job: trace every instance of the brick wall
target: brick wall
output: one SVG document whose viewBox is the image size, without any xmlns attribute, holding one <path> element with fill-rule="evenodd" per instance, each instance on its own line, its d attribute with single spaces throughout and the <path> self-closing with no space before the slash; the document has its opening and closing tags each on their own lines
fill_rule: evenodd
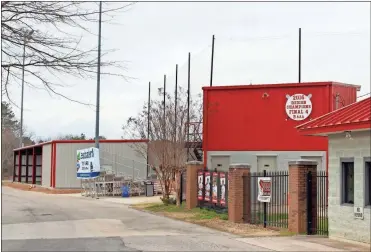
<svg viewBox="0 0 371 252">
<path fill-rule="evenodd" d="M 315 161 L 298 160 L 294 161 L 289 161 L 289 193 L 290 197 L 289 206 L 288 227 L 289 231 L 294 233 L 301 234 L 305 234 L 307 231 L 307 187 L 307 173 L 310 171 L 312 174 L 312 188 L 311 186 L 312 194 L 312 230 L 315 230 L 315 228 L 317 217 L 317 193 L 316 176 L 317 164 Z"/>
<path fill-rule="evenodd" d="M 229 178 L 228 201 L 228 218 L 230 222 L 240 223 L 244 221 L 243 216 L 244 216 L 244 204 L 248 204 L 248 202 L 244 202 L 244 191 L 243 176 L 248 176 L 250 169 L 250 164 L 231 164 L 229 170 Z M 249 209 L 249 206 L 245 206 Z"/>
<path fill-rule="evenodd" d="M 354 241 L 370 243 L 371 206 L 365 206 L 364 209 L 364 220 L 354 219 L 354 206 L 364 206 L 365 204 L 365 180 L 364 157 L 371 157 L 370 151 L 371 133 L 366 131 L 367 132 L 352 132 L 352 140 L 344 138 L 344 133 L 329 136 L 329 204 L 328 208 L 329 224 L 329 236 L 332 238 L 349 239 Z M 341 169 L 340 158 L 350 158 L 354 157 L 354 205 L 341 204 L 342 183 L 341 182 Z"/>
<path fill-rule="evenodd" d="M 198 170 L 204 169 L 203 168 L 203 163 L 201 162 L 195 161 L 191 161 L 187 163 L 186 182 L 186 205 L 187 209 L 191 209 L 197 207 L 197 200 L 198 202 L 197 195 L 197 191 L 198 187 L 197 182 L 197 176 Z"/>
</svg>

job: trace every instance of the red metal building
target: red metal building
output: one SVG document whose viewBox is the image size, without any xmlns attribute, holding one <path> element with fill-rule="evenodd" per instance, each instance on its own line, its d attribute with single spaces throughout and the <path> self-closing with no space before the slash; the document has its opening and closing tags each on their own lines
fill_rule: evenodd
<svg viewBox="0 0 371 252">
<path fill-rule="evenodd" d="M 311 158 L 319 162 L 320 169 L 327 167 L 327 153 L 328 145 L 326 137 L 310 137 L 301 135 L 295 127 L 310 120 L 357 101 L 356 100 L 360 86 L 334 82 L 309 82 L 307 83 L 294 83 L 259 85 L 227 86 L 204 87 L 203 143 L 204 159 L 205 166 L 212 169 L 217 168 L 221 170 L 227 169 L 230 163 L 247 163 L 251 164 L 253 171 L 287 169 L 287 163 L 288 159 L 305 158 Z"/>
</svg>

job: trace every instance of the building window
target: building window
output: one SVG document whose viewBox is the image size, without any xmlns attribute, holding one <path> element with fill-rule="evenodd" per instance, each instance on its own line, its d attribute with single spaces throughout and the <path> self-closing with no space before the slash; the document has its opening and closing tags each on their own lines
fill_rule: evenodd
<svg viewBox="0 0 371 252">
<path fill-rule="evenodd" d="M 354 160 L 352 159 L 348 159 L 346 160 L 342 160 L 341 164 L 342 170 L 342 203 L 349 204 L 354 204 Z"/>
<path fill-rule="evenodd" d="M 365 204 L 366 206 L 370 206 L 371 204 L 371 158 L 365 158 Z"/>
</svg>

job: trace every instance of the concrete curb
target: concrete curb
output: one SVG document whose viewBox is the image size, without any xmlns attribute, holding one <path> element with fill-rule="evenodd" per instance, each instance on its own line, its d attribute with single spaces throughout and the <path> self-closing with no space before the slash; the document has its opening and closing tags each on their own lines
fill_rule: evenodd
<svg viewBox="0 0 371 252">
<path fill-rule="evenodd" d="M 81 189 L 61 189 L 49 188 L 43 187 L 39 185 L 28 184 L 24 183 L 16 182 L 2 181 L 1 187 L 2 186 L 4 186 L 18 190 L 34 192 L 46 194 L 76 194 L 81 193 Z"/>
<path fill-rule="evenodd" d="M 199 223 L 192 222 L 166 216 L 166 214 L 154 212 L 147 210 L 143 209 L 139 209 L 135 208 L 135 205 L 130 205 L 128 208 L 142 212 L 150 214 L 157 216 L 164 217 L 172 220 L 177 221 L 184 223 L 187 223 L 210 229 L 216 231 L 220 232 L 224 234 L 235 236 L 238 238 L 255 238 L 274 237 L 282 237 L 279 235 L 263 235 L 259 236 L 255 235 L 243 235 L 231 233 L 223 230 L 212 227 L 206 226 L 208 225 L 203 225 Z"/>
</svg>

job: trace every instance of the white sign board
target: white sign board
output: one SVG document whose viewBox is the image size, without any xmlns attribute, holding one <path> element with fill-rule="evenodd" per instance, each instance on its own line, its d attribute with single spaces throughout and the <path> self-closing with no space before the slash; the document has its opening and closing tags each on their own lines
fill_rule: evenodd
<svg viewBox="0 0 371 252">
<path fill-rule="evenodd" d="M 82 179 L 87 178 L 85 179 L 98 177 L 100 174 L 100 164 L 99 153 L 99 149 L 95 148 L 86 148 L 88 149 L 77 150 L 77 159 L 76 157 L 77 162 L 76 166 L 77 170 L 77 178 Z"/>
<path fill-rule="evenodd" d="M 310 93 L 307 97 L 307 95 L 301 94 L 295 94 L 291 96 L 290 95 L 286 95 L 287 100 L 286 103 L 286 108 L 285 106 L 287 116 L 291 119 L 297 121 L 306 120 L 304 119 L 308 118 L 312 111 L 312 103 L 310 99 L 312 96 Z"/>
<path fill-rule="evenodd" d="M 354 218 L 357 219 L 362 219 L 363 221 L 364 217 L 364 211 L 363 207 L 354 207 Z"/>
<path fill-rule="evenodd" d="M 270 202 L 271 196 L 271 177 L 258 177 L 258 201 L 263 202 Z"/>
</svg>

